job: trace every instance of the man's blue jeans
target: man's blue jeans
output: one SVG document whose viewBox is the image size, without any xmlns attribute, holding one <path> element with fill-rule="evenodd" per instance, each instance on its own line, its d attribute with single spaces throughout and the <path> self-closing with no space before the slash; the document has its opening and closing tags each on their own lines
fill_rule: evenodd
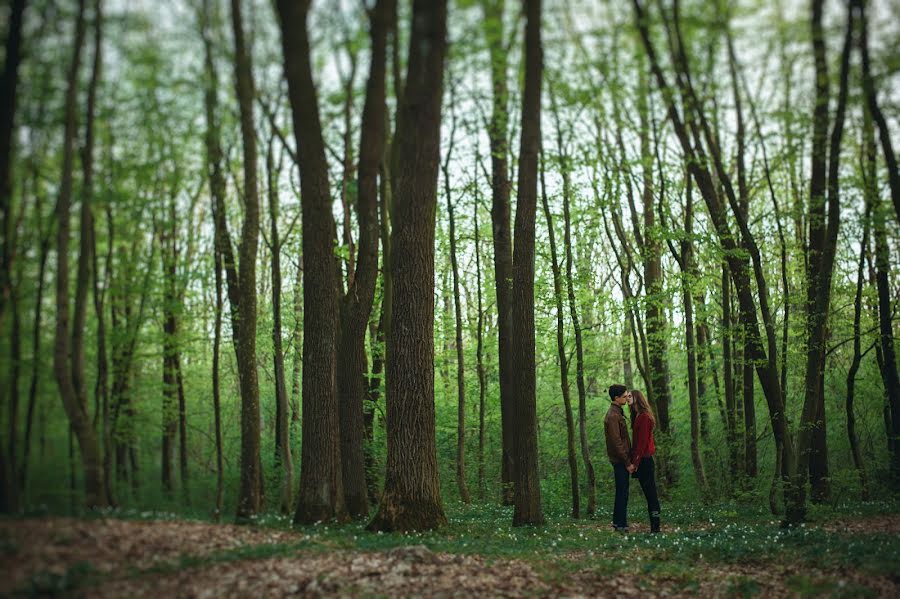
<svg viewBox="0 0 900 599">
<path fill-rule="evenodd" d="M 613 524 L 615 528 L 627 528 L 627 505 L 628 501 L 630 476 L 624 464 L 613 464 L 615 484 L 615 498 L 613 514 Z"/>
</svg>

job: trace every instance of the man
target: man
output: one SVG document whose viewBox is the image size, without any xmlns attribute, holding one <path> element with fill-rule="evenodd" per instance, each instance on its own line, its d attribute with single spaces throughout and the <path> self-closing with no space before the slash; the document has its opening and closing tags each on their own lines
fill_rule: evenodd
<svg viewBox="0 0 900 599">
<path fill-rule="evenodd" d="M 635 471 L 631 461 L 631 446 L 623 406 L 629 403 L 631 395 L 625 386 L 620 384 L 614 384 L 607 389 L 612 402 L 605 418 L 604 424 L 607 453 L 613 468 L 615 484 L 615 498 L 613 514 L 613 527 L 618 532 L 628 532 L 627 515 L 627 508 L 630 474 Z"/>
</svg>

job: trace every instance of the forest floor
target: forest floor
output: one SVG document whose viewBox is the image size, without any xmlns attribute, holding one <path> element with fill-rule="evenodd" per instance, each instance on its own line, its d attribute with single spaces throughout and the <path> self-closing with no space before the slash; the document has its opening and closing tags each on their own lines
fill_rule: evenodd
<svg viewBox="0 0 900 599">
<path fill-rule="evenodd" d="M 551 523 L 541 528 L 511 528 L 508 508 L 485 505 L 450 509 L 450 525 L 442 531 L 407 535 L 385 535 L 366 532 L 363 524 L 293 528 L 284 519 L 270 518 L 250 527 L 173 519 L 165 514 L 127 512 L 82 518 L 34 517 L 0 520 L 0 596 L 174 597 L 381 596 L 449 596 L 744 597 L 896 597 L 900 596 L 900 516 L 896 503 L 877 502 L 818 513 L 816 520 L 796 530 L 782 531 L 775 520 L 758 512 L 750 517 L 740 508 L 696 506 L 672 513 L 664 534 L 651 536 L 639 519 L 628 536 L 614 533 L 600 520 L 547 519 Z"/>
</svg>

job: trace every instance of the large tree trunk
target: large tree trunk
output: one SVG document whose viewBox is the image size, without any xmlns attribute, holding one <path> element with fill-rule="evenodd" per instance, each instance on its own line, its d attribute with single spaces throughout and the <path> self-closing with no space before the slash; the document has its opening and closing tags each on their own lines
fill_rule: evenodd
<svg viewBox="0 0 900 599">
<path fill-rule="evenodd" d="M 365 466 L 363 405 L 366 399 L 368 363 L 365 348 L 365 337 L 371 314 L 377 279 L 379 230 L 378 213 L 378 173 L 386 136 L 386 57 L 387 35 L 394 0 L 379 0 L 370 14 L 370 33 L 372 48 L 372 56 L 362 119 L 356 208 L 359 225 L 358 258 L 353 276 L 348 276 L 348 288 L 341 305 L 341 329 L 337 384 L 339 399 L 341 446 L 341 467 L 344 495 L 348 512 L 354 517 L 366 517 L 369 509 Z"/>
<path fill-rule="evenodd" d="M 257 176 L 257 149 L 253 113 L 254 85 L 252 75 L 251 52 L 245 43 L 241 11 L 241 0 L 231 0 L 232 25 L 235 44 L 235 88 L 239 106 L 243 154 L 243 181 L 244 217 L 241 236 L 238 281 L 240 295 L 237 327 L 238 345 L 238 368 L 241 397 L 241 450 L 240 457 L 241 471 L 238 500 L 237 519 L 241 521 L 249 519 L 260 512 L 262 507 L 260 444 L 260 414 L 256 351 L 257 299 L 256 292 L 256 263 L 259 229 L 259 210 Z"/>
<path fill-rule="evenodd" d="M 285 74 L 288 84 L 300 171 L 304 272 L 303 298 L 304 312 L 301 473 L 294 523 L 304 524 L 346 517 L 340 453 L 339 405 L 336 386 L 336 350 L 339 339 L 339 280 L 333 249 L 336 231 L 331 206 L 328 171 L 316 92 L 313 80 L 307 25 L 310 1 L 279 0 L 277 4 L 280 20 Z"/>
<path fill-rule="evenodd" d="M 12 209 L 12 183 L 13 137 L 19 77 L 18 69 L 22 56 L 22 45 L 23 22 L 26 4 L 26 0 L 13 0 L 9 6 L 8 23 L 3 70 L 0 76 L 0 222 L 2 238 L 0 242 L 0 329 L 3 325 L 7 300 L 11 292 L 12 265 L 14 252 L 13 236 L 14 232 L 14 217 Z M 15 463 L 11 461 L 7 464 L 10 473 L 14 472 Z"/>
<path fill-rule="evenodd" d="M 515 487 L 513 526 L 543 524 L 538 462 L 536 399 L 534 304 L 534 256 L 538 163 L 540 140 L 541 93 L 543 66 L 543 54 L 541 38 L 541 0 L 525 0 L 525 79 L 523 96 L 513 262 L 512 311 L 512 358 L 515 383 L 514 408 L 513 478 Z"/>
<path fill-rule="evenodd" d="M 390 259 L 394 305 L 403 309 L 391 310 L 387 344 L 387 464 L 384 491 L 379 510 L 368 528 L 385 531 L 404 531 L 436 528 L 446 524 L 441 498 L 436 452 L 434 393 L 434 298 L 430 281 L 434 281 L 434 243 L 444 62 L 446 50 L 447 9 L 445 0 L 415 0 L 413 6 L 407 79 L 399 111 L 395 140 L 396 162 L 393 212 L 392 251 Z"/>
<path fill-rule="evenodd" d="M 98 437 L 88 414 L 84 381 L 83 336 L 84 317 L 79 313 L 86 310 L 86 294 L 89 283 L 90 246 L 88 246 L 91 214 L 89 197 L 82 200 L 82 249 L 79 260 L 75 315 L 70 339 L 69 312 L 69 257 L 71 201 L 73 182 L 74 142 L 76 134 L 76 108 L 78 77 L 85 31 L 85 0 L 79 0 L 74 39 L 74 49 L 68 73 L 65 106 L 65 127 L 63 141 L 63 163 L 57 209 L 57 281 L 56 298 L 57 318 L 54 354 L 54 371 L 64 409 L 80 447 L 84 472 L 85 504 L 89 507 L 105 507 L 107 503 L 106 482 Z"/>
<path fill-rule="evenodd" d="M 570 474 L 572 508 L 571 515 L 576 519 L 580 517 L 580 495 L 578 479 L 578 469 L 575 445 L 575 428 L 570 399 L 570 387 L 568 377 L 568 359 L 566 354 L 564 334 L 564 316 L 565 312 L 562 294 L 562 278 L 557 249 L 555 232 L 546 191 L 543 155 L 541 161 L 541 195 L 543 209 L 547 225 L 551 254 L 551 266 L 553 274 L 553 283 L 557 325 L 556 329 L 557 347 L 560 372 L 560 384 L 566 425 L 567 455 Z"/>
<path fill-rule="evenodd" d="M 8 390 L 10 397 L 8 431 L 9 452 L 1 456 L 0 471 L 0 513 L 11 513 L 19 511 L 21 498 L 18 469 L 17 445 L 19 401 L 18 382 L 20 366 L 20 314 L 12 281 L 12 268 L 15 255 L 16 224 L 13 212 L 12 187 L 13 139 L 19 75 L 18 70 L 22 55 L 23 22 L 26 5 L 25 0 L 15 0 L 9 4 L 8 25 L 3 70 L 0 74 L 0 330 L 3 330 L 7 303 L 11 303 L 13 314 L 13 324 L 10 332 L 11 348 L 10 365 L 11 371 L 7 389 L 0 393 L 0 404 Z"/>
<path fill-rule="evenodd" d="M 514 385 L 511 360 L 512 328 L 510 296 L 512 288 L 513 264 L 510 197 L 511 184 L 509 178 L 508 156 L 509 152 L 507 137 L 509 116 L 507 106 L 509 97 L 507 76 L 508 56 L 503 23 L 506 0 L 484 0 L 483 5 L 485 15 L 484 30 L 490 53 L 492 92 L 492 111 L 488 128 L 491 155 L 492 223 L 492 235 L 494 250 L 494 265 L 498 320 L 497 332 L 498 340 L 502 450 L 501 476 L 502 492 L 501 500 L 504 505 L 512 505 L 515 490 L 511 468 L 513 437 L 513 417 Z"/>
</svg>

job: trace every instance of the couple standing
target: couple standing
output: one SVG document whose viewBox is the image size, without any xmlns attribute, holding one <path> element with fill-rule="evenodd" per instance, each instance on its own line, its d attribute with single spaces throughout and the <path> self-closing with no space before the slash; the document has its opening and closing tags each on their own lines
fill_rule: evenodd
<svg viewBox="0 0 900 599">
<path fill-rule="evenodd" d="M 628 532 L 627 507 L 629 495 L 629 478 L 633 477 L 637 479 L 647 501 L 651 532 L 655 533 L 660 531 L 660 507 L 657 492 L 655 476 L 653 428 L 655 427 L 655 418 L 646 398 L 640 390 L 629 391 L 624 385 L 616 384 L 609 387 L 609 393 L 612 403 L 605 417 L 605 433 L 607 452 L 614 471 L 615 487 L 615 498 L 613 514 L 613 528 L 619 532 Z M 632 424 L 633 440 L 630 440 L 623 407 L 628 405 Z"/>
</svg>

